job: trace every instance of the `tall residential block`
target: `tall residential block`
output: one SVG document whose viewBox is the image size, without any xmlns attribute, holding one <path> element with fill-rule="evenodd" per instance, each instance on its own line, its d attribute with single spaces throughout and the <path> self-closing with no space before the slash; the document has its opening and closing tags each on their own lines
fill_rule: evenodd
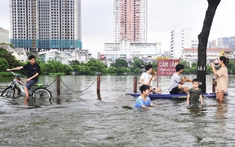
<svg viewBox="0 0 235 147">
<path fill-rule="evenodd" d="M 192 47 L 191 40 L 191 29 L 189 28 L 184 28 L 177 26 L 171 31 L 171 35 L 170 50 L 170 54 L 173 58 L 177 58 L 177 59 L 181 57 L 182 56 L 182 52 L 184 48 L 190 48 Z"/>
<path fill-rule="evenodd" d="M 9 31 L 5 29 L 4 30 L 1 26 L 0 29 L 0 43 L 4 43 L 8 44 L 9 42 Z"/>
<path fill-rule="evenodd" d="M 146 43 L 147 41 L 147 0 L 114 0 L 114 41 L 115 43 L 119 43 L 123 40 L 128 40 L 132 42 L 130 43 Z"/>
<path fill-rule="evenodd" d="M 10 42 L 17 48 L 25 48 L 29 51 L 35 51 L 55 49 L 64 50 L 71 50 L 79 48 L 80 49 L 82 48 L 81 35 L 81 0 L 10 0 Z"/>
</svg>

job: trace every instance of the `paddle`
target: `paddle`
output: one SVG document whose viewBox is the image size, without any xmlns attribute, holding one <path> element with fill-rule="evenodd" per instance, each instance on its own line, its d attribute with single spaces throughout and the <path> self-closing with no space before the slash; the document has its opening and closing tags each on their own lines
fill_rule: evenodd
<svg viewBox="0 0 235 147">
<path fill-rule="evenodd" d="M 153 70 L 152 73 L 153 73 L 150 79 L 148 84 L 150 85 L 150 84 L 152 80 L 155 75 L 156 71 Z"/>
</svg>

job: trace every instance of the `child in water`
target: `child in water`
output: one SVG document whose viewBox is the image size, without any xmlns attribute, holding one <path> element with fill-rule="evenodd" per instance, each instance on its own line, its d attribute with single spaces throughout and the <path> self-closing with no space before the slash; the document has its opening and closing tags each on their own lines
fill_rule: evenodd
<svg viewBox="0 0 235 147">
<path fill-rule="evenodd" d="M 140 109 L 142 108 L 143 110 L 143 108 L 152 107 L 153 105 L 151 102 L 150 98 L 148 96 L 150 93 L 150 87 L 146 85 L 142 85 L 140 88 L 141 94 L 136 100 L 135 106 L 133 107 Z"/>
<path fill-rule="evenodd" d="M 193 79 L 192 83 L 193 85 L 193 87 L 188 91 L 187 100 L 187 104 L 191 106 L 196 106 L 198 105 L 198 101 L 200 97 L 200 101 L 202 106 L 204 105 L 202 97 L 202 92 L 200 88 L 199 87 L 199 81 L 197 79 Z"/>
</svg>

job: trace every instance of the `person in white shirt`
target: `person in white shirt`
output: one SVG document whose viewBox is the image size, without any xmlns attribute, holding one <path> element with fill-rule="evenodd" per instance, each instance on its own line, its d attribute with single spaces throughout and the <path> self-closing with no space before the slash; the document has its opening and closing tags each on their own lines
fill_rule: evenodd
<svg viewBox="0 0 235 147">
<path fill-rule="evenodd" d="M 183 87 L 182 85 L 186 82 L 192 82 L 192 80 L 185 78 L 187 77 L 182 78 L 181 79 L 179 75 L 183 72 L 184 66 L 181 64 L 177 64 L 175 68 L 176 70 L 176 71 L 172 76 L 170 81 L 170 85 L 168 89 L 169 93 L 172 94 L 187 93 L 189 89 L 188 87 Z"/>
<path fill-rule="evenodd" d="M 161 93 L 162 91 L 163 90 L 159 87 L 155 88 L 152 87 L 152 80 L 157 81 L 157 73 L 155 70 L 152 76 L 151 73 L 153 72 L 153 68 L 152 65 L 146 65 L 145 68 L 146 71 L 143 73 L 142 74 L 139 81 L 140 84 L 150 86 L 150 92 L 153 93 Z"/>
</svg>

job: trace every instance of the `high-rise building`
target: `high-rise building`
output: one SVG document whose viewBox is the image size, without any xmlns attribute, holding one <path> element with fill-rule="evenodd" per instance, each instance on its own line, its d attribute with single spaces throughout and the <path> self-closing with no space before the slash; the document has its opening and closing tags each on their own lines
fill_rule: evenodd
<svg viewBox="0 0 235 147">
<path fill-rule="evenodd" d="M 218 38 L 218 47 L 223 48 L 228 48 L 230 44 L 230 37 L 220 37 L 222 38 Z"/>
<path fill-rule="evenodd" d="M 9 30 L 3 29 L 1 26 L 0 28 L 0 43 L 4 43 L 8 44 L 9 42 Z"/>
<path fill-rule="evenodd" d="M 216 48 L 217 46 L 216 44 L 216 40 L 210 40 L 212 41 L 208 41 L 207 48 Z"/>
<path fill-rule="evenodd" d="M 229 47 L 234 50 L 232 51 L 235 51 L 235 36 L 231 36 L 233 37 L 230 37 L 230 46 Z"/>
<path fill-rule="evenodd" d="M 119 43 L 123 40 L 130 40 L 131 43 L 146 43 L 147 41 L 147 0 L 114 0 L 114 41 L 115 43 Z"/>
<path fill-rule="evenodd" d="M 140 57 L 138 58 L 147 57 L 154 57 L 161 54 L 161 43 L 147 43 L 147 0 L 114 0 L 114 43 L 105 43 L 105 52 L 104 56 L 106 60 L 113 62 L 118 58 L 126 58 Z"/>
<path fill-rule="evenodd" d="M 55 49 L 64 50 L 82 48 L 81 35 L 81 0 L 10 0 L 10 42 L 17 48 L 25 48 L 29 51 L 35 51 Z"/>
<path fill-rule="evenodd" d="M 191 29 L 189 28 L 182 28 L 178 26 L 176 26 L 171 32 L 171 36 L 170 49 L 170 53 L 173 58 L 177 58 L 177 59 L 181 57 L 183 49 L 186 48 L 190 48 L 192 47 L 191 40 Z"/>
</svg>

